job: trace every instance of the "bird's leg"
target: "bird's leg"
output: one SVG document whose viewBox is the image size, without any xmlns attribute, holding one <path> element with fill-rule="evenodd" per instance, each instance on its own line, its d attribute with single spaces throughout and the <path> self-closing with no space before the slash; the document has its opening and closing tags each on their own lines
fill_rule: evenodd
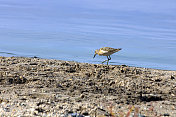
<svg viewBox="0 0 176 117">
<path fill-rule="evenodd" d="M 109 55 L 109 60 L 111 60 L 111 57 Z"/>
<path fill-rule="evenodd" d="M 109 60 L 108 56 L 107 57 L 108 60 L 104 60 L 102 63 L 102 64 L 107 61 L 107 65 Z"/>
<path fill-rule="evenodd" d="M 109 62 L 110 59 L 111 61 L 111 57 L 109 56 L 107 56 L 108 61 L 107 59 L 107 66 Z"/>
<path fill-rule="evenodd" d="M 104 60 L 102 63 L 102 64 L 107 61 L 109 60 Z"/>
<path fill-rule="evenodd" d="M 109 61 L 108 59 L 107 62 L 107 66 L 109 62 Z"/>
<path fill-rule="evenodd" d="M 109 60 L 109 56 L 107 56 L 108 61 L 107 59 L 107 65 L 108 65 L 110 58 Z"/>
</svg>

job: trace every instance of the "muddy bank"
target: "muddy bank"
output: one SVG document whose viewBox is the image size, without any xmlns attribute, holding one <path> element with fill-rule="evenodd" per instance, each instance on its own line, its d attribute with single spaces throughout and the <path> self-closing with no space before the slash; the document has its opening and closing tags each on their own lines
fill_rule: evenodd
<svg viewBox="0 0 176 117">
<path fill-rule="evenodd" d="M 21 115 L 26 116 L 52 116 L 65 117 L 78 114 L 81 116 L 101 117 L 112 116 L 118 117 L 119 116 L 126 115 L 129 111 L 132 115 L 136 114 L 146 116 L 176 116 L 176 71 L 168 71 L 151 69 L 131 67 L 123 65 L 103 65 L 83 63 L 72 62 L 56 60 L 51 60 L 35 58 L 11 57 L 0 57 L 0 114 L 6 116 L 12 115 L 17 116 Z"/>
</svg>

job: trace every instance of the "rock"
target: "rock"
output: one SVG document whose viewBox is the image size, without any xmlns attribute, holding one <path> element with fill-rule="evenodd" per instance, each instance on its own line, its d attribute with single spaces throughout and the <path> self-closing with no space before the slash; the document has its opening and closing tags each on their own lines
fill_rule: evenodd
<svg viewBox="0 0 176 117">
<path fill-rule="evenodd" d="M 45 110 L 41 108 L 36 108 L 35 110 L 39 113 L 43 113 Z"/>
<path fill-rule="evenodd" d="M 26 78 L 21 76 L 20 77 L 16 76 L 18 77 L 14 77 L 6 78 L 6 80 L 7 82 L 5 83 L 10 84 L 23 84 L 27 82 L 27 79 Z"/>
<path fill-rule="evenodd" d="M 9 107 L 5 107 L 7 108 L 4 108 L 5 113 L 6 112 L 10 112 L 10 108 Z"/>
<path fill-rule="evenodd" d="M 172 74 L 171 77 L 172 80 L 175 79 L 175 78 Z"/>
<path fill-rule="evenodd" d="M 82 115 L 87 116 L 89 116 L 89 113 L 86 111 L 82 113 Z"/>
<path fill-rule="evenodd" d="M 147 116 L 139 114 L 138 117 L 147 117 Z"/>
<path fill-rule="evenodd" d="M 170 114 L 166 113 L 162 116 L 170 116 Z"/>
<path fill-rule="evenodd" d="M 32 62 L 33 63 L 29 63 L 29 65 L 38 65 L 38 63 Z"/>
</svg>

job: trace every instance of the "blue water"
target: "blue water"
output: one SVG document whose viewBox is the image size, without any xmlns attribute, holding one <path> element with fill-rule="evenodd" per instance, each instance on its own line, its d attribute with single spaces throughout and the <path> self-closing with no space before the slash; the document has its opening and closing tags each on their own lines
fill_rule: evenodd
<svg viewBox="0 0 176 117">
<path fill-rule="evenodd" d="M 102 47 L 106 47 L 122 48 L 122 50 L 112 55 L 110 64 L 119 65 L 124 64 L 132 66 L 170 70 L 176 70 L 176 0 L 95 0 L 19 0 L 0 0 L 0 56 L 23 56 L 30 57 L 37 56 L 43 58 L 65 60 L 82 62 L 93 63 L 97 64 L 107 58 L 102 56 L 97 56 L 93 60 L 94 50 Z"/>
</svg>

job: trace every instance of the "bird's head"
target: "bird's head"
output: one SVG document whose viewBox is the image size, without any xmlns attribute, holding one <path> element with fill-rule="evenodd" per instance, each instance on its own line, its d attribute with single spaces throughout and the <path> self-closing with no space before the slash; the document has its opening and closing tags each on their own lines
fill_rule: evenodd
<svg viewBox="0 0 176 117">
<path fill-rule="evenodd" d="M 98 54 L 99 50 L 97 49 L 96 51 L 95 49 L 95 53 L 93 58 L 96 58 L 94 57 Z"/>
</svg>

